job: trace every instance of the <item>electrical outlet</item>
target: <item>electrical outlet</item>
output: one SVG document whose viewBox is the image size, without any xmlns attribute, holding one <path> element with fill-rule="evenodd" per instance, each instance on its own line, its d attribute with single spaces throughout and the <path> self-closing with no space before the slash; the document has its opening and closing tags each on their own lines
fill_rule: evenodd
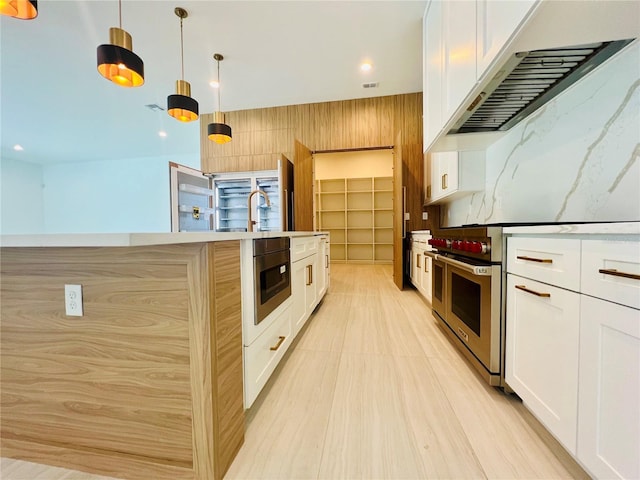
<svg viewBox="0 0 640 480">
<path fill-rule="evenodd" d="M 77 285 L 65 284 L 65 308 L 67 316 L 83 316 L 82 285 Z"/>
<path fill-rule="evenodd" d="M 428 212 L 422 212 L 422 219 L 424 220 L 428 220 Z"/>
</svg>

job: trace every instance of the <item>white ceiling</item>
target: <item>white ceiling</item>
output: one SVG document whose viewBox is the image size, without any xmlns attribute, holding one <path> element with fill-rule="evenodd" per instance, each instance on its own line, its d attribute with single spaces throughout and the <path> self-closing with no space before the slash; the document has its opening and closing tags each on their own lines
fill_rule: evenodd
<svg viewBox="0 0 640 480">
<path fill-rule="evenodd" d="M 174 8 L 181 5 L 190 15 L 184 22 L 184 55 L 185 79 L 191 83 L 193 97 L 199 102 L 201 114 L 217 110 L 217 96 L 208 83 L 217 77 L 213 53 L 220 52 L 225 58 L 220 65 L 222 111 L 227 111 L 416 92 L 422 90 L 421 18 L 427 1 L 184 1 L 180 0 L 122 1 L 122 28 L 133 36 L 133 49 L 145 62 L 145 85 L 127 90 L 103 79 L 96 70 L 96 46 L 109 41 L 109 27 L 118 26 L 118 1 L 40 0 L 38 17 L 28 22 L 2 16 L 0 21 L 1 69 L 1 158 L 21 159 L 41 164 L 182 154 L 199 155 L 199 121 L 184 125 L 162 112 L 154 112 L 144 106 L 155 103 L 166 109 L 166 96 L 175 92 L 175 81 L 180 78 L 180 27 Z M 374 69 L 365 74 L 358 69 L 363 60 L 371 61 Z M 380 82 L 377 89 L 362 89 L 363 82 Z M 15 143 L 25 147 L 21 153 L 13 150 Z M 167 138 L 157 136 L 160 129 L 167 131 Z"/>
</svg>

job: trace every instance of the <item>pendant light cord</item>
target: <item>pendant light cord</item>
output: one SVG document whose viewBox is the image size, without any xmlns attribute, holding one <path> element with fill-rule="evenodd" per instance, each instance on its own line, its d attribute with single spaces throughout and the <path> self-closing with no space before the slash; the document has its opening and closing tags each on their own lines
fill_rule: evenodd
<svg viewBox="0 0 640 480">
<path fill-rule="evenodd" d="M 182 80 L 184 80 L 184 60 L 183 55 L 184 57 L 183 40 L 183 19 L 184 18 L 180 17 L 180 28 L 181 48 L 181 70 Z"/>
<path fill-rule="evenodd" d="M 221 87 L 220 80 L 220 66 L 219 68 L 220 62 L 221 61 L 217 60 L 217 74 L 218 80 L 217 78 L 218 84 L 218 111 L 221 111 L 220 91 Z"/>
<path fill-rule="evenodd" d="M 119 28 L 122 29 L 122 22 L 121 5 L 121 0 L 118 0 L 119 10 Z"/>
</svg>

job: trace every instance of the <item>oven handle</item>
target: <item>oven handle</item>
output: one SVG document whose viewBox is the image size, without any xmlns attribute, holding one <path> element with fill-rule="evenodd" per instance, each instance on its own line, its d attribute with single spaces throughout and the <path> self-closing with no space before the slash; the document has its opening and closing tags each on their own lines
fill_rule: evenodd
<svg viewBox="0 0 640 480">
<path fill-rule="evenodd" d="M 478 276 L 492 276 L 492 266 L 477 266 L 473 265 L 444 256 L 432 252 L 426 251 L 425 250 L 424 255 L 432 257 L 434 260 L 438 261 L 454 266 L 472 274 Z"/>
</svg>

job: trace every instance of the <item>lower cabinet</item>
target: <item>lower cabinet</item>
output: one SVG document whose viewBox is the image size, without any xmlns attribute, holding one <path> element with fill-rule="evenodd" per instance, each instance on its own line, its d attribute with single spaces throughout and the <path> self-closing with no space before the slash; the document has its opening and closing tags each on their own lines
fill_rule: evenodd
<svg viewBox="0 0 640 480">
<path fill-rule="evenodd" d="M 640 311 L 610 302 L 582 295 L 581 302 L 582 317 L 580 327 L 580 354 L 578 444 L 578 458 L 591 473 L 598 478 L 619 478 L 636 479 L 640 477 Z"/>
<path fill-rule="evenodd" d="M 530 410 L 582 465 L 593 478 L 600 479 L 640 479 L 640 250 L 640 226 L 633 226 L 633 240 L 590 237 L 515 236 L 507 238 L 505 377 L 507 384 L 519 395 Z"/>
<path fill-rule="evenodd" d="M 292 310 L 291 304 L 282 310 L 270 326 L 250 345 L 244 347 L 244 386 L 245 408 L 249 408 L 253 403 L 280 361 L 293 339 L 291 317 Z"/>
<path fill-rule="evenodd" d="M 292 263 L 292 275 L 291 282 L 293 302 L 293 323 L 294 335 L 298 333 L 301 329 L 317 304 L 317 277 L 318 270 L 317 266 L 318 254 L 316 253 Z"/>
<path fill-rule="evenodd" d="M 291 237 L 291 297 L 287 299 L 257 326 L 246 324 L 242 328 L 259 328 L 255 335 L 244 335 L 250 343 L 244 345 L 244 409 L 250 408 L 289 347 L 326 292 L 329 280 L 328 257 L 325 269 L 325 256 L 320 254 L 324 250 L 328 256 L 328 236 L 323 246 L 322 237 L 315 236 Z M 247 266 L 246 275 L 253 274 L 252 269 Z"/>
<path fill-rule="evenodd" d="M 572 454 L 576 453 L 577 399 L 578 391 L 578 351 L 580 294 L 511 274 L 507 275 L 507 310 L 505 379 L 532 412 Z"/>
</svg>

